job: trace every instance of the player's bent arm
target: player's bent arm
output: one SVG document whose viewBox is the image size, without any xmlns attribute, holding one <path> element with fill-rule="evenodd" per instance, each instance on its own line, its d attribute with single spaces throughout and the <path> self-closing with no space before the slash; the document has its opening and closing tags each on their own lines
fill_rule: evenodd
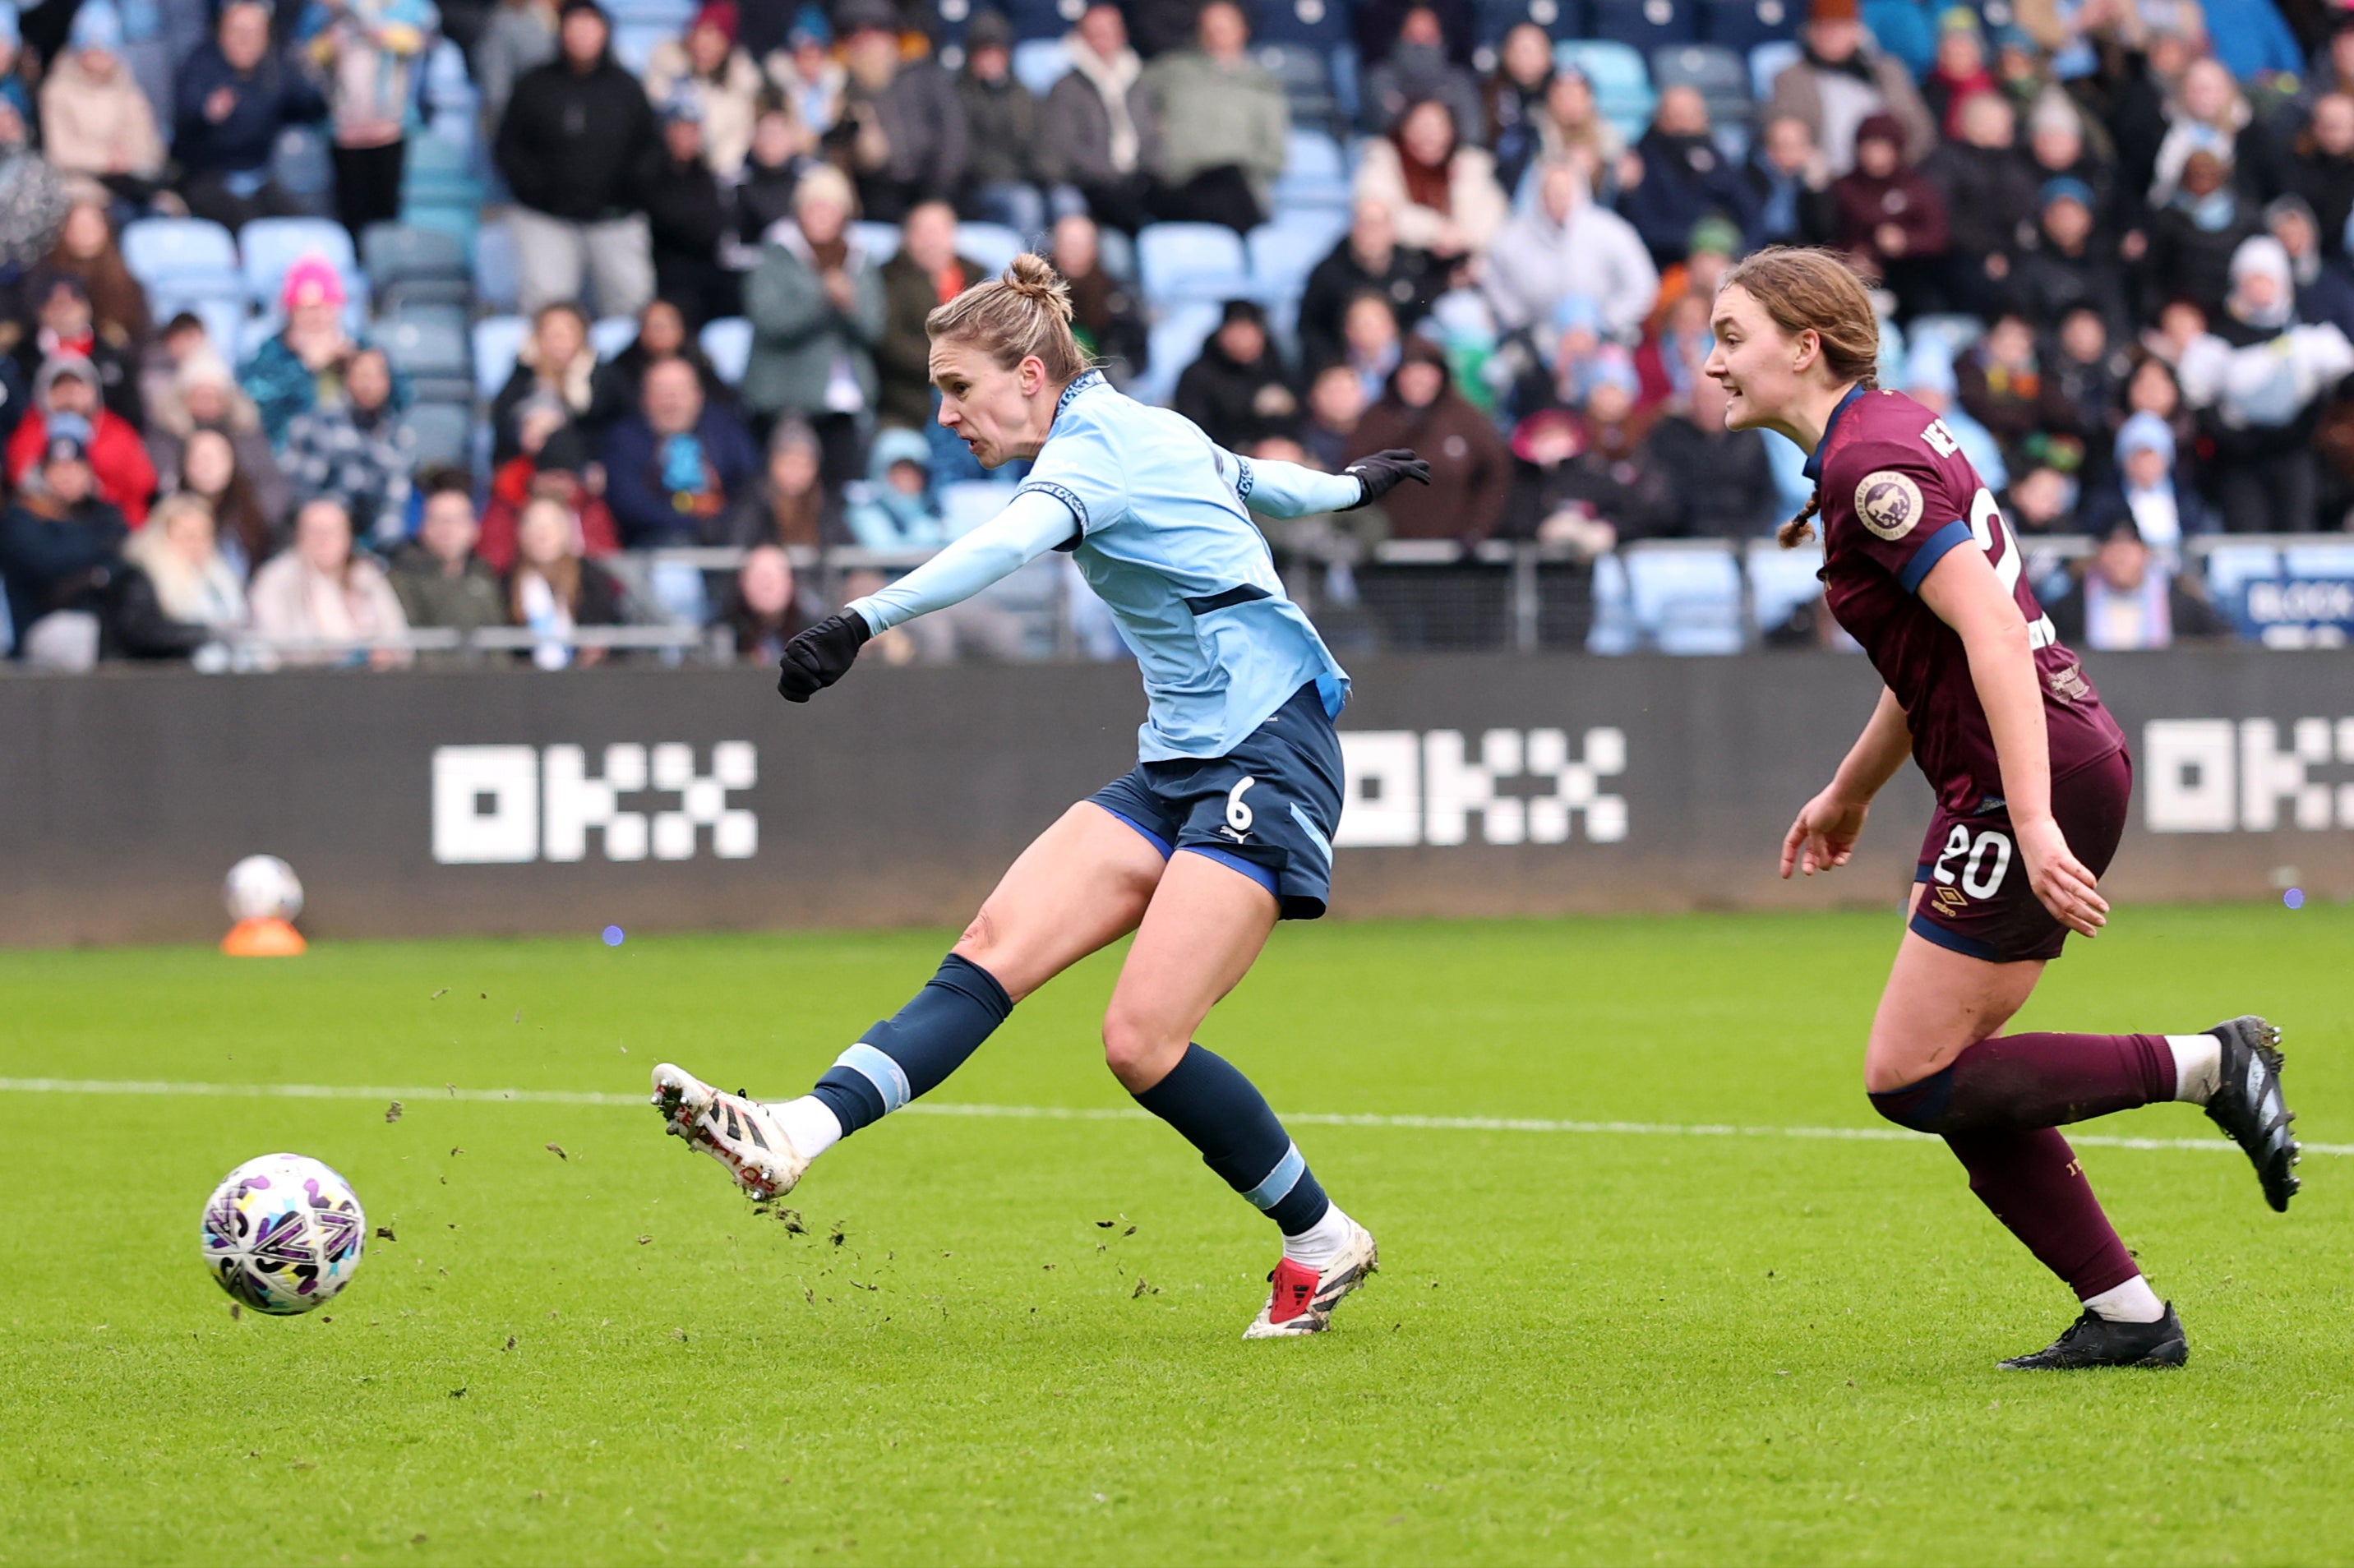
<svg viewBox="0 0 2354 1568">
<path fill-rule="evenodd" d="M 862 617 L 873 632 L 879 633 L 915 618 L 965 600 L 1072 538 L 1078 526 L 1066 503 L 1042 491 L 1017 492 L 1011 503 L 994 518 L 970 532 L 884 589 L 854 601 L 847 609 Z"/>
<path fill-rule="evenodd" d="M 1245 470 L 1251 477 L 1251 485 L 1243 497 L 1250 511 L 1276 518 L 1290 518 L 1350 509 L 1361 503 L 1365 487 L 1355 474 L 1329 474 L 1283 461 L 1249 459 Z"/>
<path fill-rule="evenodd" d="M 1872 800 L 1903 766 L 1910 754 L 1912 740 L 1908 718 L 1893 692 L 1884 686 L 1865 727 L 1836 771 L 1831 787 L 1845 798 L 1867 802 Z"/>
<path fill-rule="evenodd" d="M 1983 550 L 1948 550 L 1917 587 L 1921 600 L 1961 638 L 1980 705 L 1986 714 L 1999 764 L 2005 800 L 2014 822 L 2051 818 L 2049 743 L 2040 686 L 2027 624 L 2009 587 L 2004 584 Z"/>
</svg>

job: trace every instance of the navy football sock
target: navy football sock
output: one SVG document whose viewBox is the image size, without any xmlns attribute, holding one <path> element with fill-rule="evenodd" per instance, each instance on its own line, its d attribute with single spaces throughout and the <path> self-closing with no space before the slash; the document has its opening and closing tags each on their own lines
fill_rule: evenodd
<svg viewBox="0 0 2354 1568">
<path fill-rule="evenodd" d="M 962 1065 L 1010 1013 L 1014 1004 L 993 975 L 960 955 L 951 952 L 929 982 L 892 1018 L 872 1026 L 821 1078 L 811 1093 L 835 1115 L 846 1137 L 934 1088 Z"/>
<path fill-rule="evenodd" d="M 1157 1084 L 1133 1097 L 1141 1107 L 1165 1121 L 1202 1152 L 1204 1163 L 1275 1222 L 1286 1235 L 1299 1234 L 1321 1221 L 1330 1206 L 1329 1199 L 1263 1097 L 1244 1075 L 1220 1056 L 1193 1043 L 1172 1070 Z"/>
</svg>

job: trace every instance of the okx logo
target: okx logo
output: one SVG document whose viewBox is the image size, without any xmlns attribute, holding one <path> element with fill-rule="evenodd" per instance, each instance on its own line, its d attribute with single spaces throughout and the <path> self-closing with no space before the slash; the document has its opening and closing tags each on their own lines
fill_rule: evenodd
<svg viewBox="0 0 2354 1568">
<path fill-rule="evenodd" d="M 727 800 L 757 782 L 757 753 L 751 741 L 719 742 L 711 748 L 709 772 L 697 771 L 695 747 L 684 743 L 617 744 L 603 747 L 600 775 L 590 776 L 586 749 L 579 746 L 459 746 L 437 747 L 432 759 L 432 853 L 438 864 L 578 862 L 587 858 L 592 831 L 608 862 L 695 859 L 705 835 L 718 859 L 750 859 L 758 850 L 756 813 Z M 625 810 L 625 798 L 649 797 Z"/>
<path fill-rule="evenodd" d="M 1585 729 L 1574 753 L 1568 732 L 1556 728 L 1486 730 L 1479 737 L 1475 757 L 1462 731 L 1345 731 L 1341 734 L 1346 796 L 1335 847 L 1400 847 L 1462 844 L 1470 841 L 1470 818 L 1477 814 L 1480 842 L 1498 845 L 1565 843 L 1581 818 L 1585 839 L 1596 843 L 1618 842 L 1628 835 L 1628 810 L 1625 796 L 1603 791 L 1602 780 L 1625 773 L 1628 758 L 1626 736 L 1615 726 Z"/>
</svg>

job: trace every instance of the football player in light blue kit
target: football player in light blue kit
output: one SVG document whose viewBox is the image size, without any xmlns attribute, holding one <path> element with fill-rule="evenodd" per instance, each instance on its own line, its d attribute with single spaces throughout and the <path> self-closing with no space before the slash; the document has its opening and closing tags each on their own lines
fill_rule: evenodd
<svg viewBox="0 0 2354 1568">
<path fill-rule="evenodd" d="M 1331 1202 L 1264 1098 L 1239 1070 L 1192 1041 L 1196 1027 L 1248 970 L 1279 918 L 1314 918 L 1324 911 L 1343 783 L 1334 724 L 1349 683 L 1303 611 L 1287 599 L 1249 509 L 1286 517 L 1365 505 L 1407 477 L 1427 483 L 1427 467 L 1407 450 L 1378 453 L 1339 475 L 1235 457 L 1180 416 L 1126 398 L 1087 366 L 1071 334 L 1067 289 L 1042 259 L 1023 254 L 1002 279 L 976 286 L 930 313 L 930 372 L 943 397 L 939 418 L 987 468 L 1032 458 L 1034 468 L 1003 512 L 898 581 L 794 638 L 781 662 L 780 694 L 799 703 L 842 678 L 869 637 L 968 598 L 1052 550 L 1068 550 L 1137 655 L 1149 699 L 1137 768 L 1068 810 L 1016 860 L 928 984 L 894 1017 L 875 1025 L 799 1100 L 769 1104 L 722 1092 L 667 1063 L 654 1070 L 654 1099 L 673 1134 L 713 1155 L 759 1198 L 788 1192 L 825 1149 L 946 1080 L 1024 998 L 1076 960 L 1135 932 L 1102 1027 L 1108 1065 L 1141 1106 L 1176 1128 L 1216 1173 L 1278 1224 L 1284 1239 L 1269 1297 L 1246 1337 L 1285 1337 L 1324 1330 L 1332 1307 L 1375 1268 L 1374 1238 Z"/>
</svg>

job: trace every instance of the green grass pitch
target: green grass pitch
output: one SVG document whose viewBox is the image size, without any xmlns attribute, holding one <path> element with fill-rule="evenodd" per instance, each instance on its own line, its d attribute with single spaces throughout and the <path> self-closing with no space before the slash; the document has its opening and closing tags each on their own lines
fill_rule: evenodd
<svg viewBox="0 0 2354 1568">
<path fill-rule="evenodd" d="M 2348 1314 L 2354 1156 L 2314 1153 L 2292 1215 L 2273 1216 L 2237 1153 L 2087 1146 L 2096 1188 L 2191 1335 L 2187 1370 L 2036 1378 L 1992 1370 L 2063 1327 L 2074 1304 L 1978 1206 L 1934 1142 L 1301 1124 L 1294 1131 L 1330 1190 L 1380 1235 L 1384 1268 L 1320 1340 L 1244 1344 L 1276 1238 L 1168 1129 L 1146 1119 L 903 1116 L 844 1144 L 795 1196 L 807 1233 L 759 1217 L 641 1106 L 458 1100 L 440 1086 L 640 1094 L 663 1058 L 759 1094 L 792 1093 L 930 972 L 944 938 L 920 934 L 324 946 L 300 960 L 231 962 L 202 949 L 0 954 L 0 1077 L 424 1086 L 392 1121 L 381 1101 L 1 1091 L 0 1563 L 2302 1563 L 2354 1561 L 2354 1321 Z M 1292 1112 L 1808 1128 L 1875 1126 L 1860 1089 L 1861 1042 L 1897 929 L 1893 916 L 1290 927 L 1203 1033 Z M 2251 1009 L 2284 1023 L 2301 1134 L 2344 1148 L 2354 1122 L 2354 909 L 2126 908 L 2099 943 L 2074 943 L 2021 1022 L 2031 1027 L 2184 1031 Z M 356 1184 L 378 1239 L 345 1295 L 306 1319 L 236 1319 L 196 1257 L 201 1200 L 235 1162 L 281 1147 L 324 1158 Z M 1108 956 L 1029 1001 L 940 1103 L 1118 1110 L 1095 1041 Z M 2198 1138 L 2211 1130 L 2191 1107 L 2164 1107 L 2080 1129 L 2097 1137 Z"/>
</svg>

